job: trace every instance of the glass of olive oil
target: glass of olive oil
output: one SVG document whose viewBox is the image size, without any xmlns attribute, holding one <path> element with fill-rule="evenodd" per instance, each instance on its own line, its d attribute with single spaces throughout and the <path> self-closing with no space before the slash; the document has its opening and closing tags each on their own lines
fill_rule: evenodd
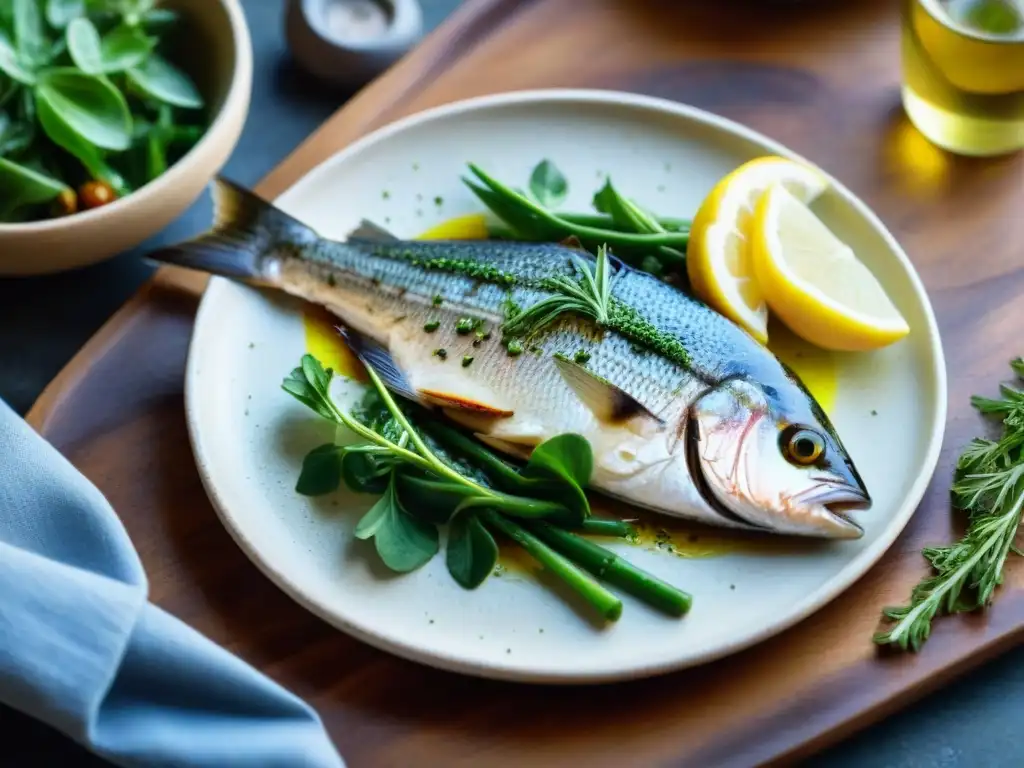
<svg viewBox="0 0 1024 768">
<path fill-rule="evenodd" d="M 912 122 L 933 143 L 955 153 L 966 155 L 985 156 L 1007 153 L 1024 147 L 1024 0 L 903 0 L 902 35 L 903 82 L 902 96 L 905 109 Z"/>
</svg>

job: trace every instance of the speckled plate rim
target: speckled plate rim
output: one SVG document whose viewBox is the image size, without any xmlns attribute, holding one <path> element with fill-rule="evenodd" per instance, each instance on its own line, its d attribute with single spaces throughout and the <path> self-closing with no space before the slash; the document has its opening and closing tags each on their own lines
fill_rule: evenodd
<svg viewBox="0 0 1024 768">
<path fill-rule="evenodd" d="M 244 519 L 219 492 L 211 472 L 209 447 L 204 443 L 193 402 L 202 389 L 197 360 L 210 324 L 206 322 L 228 280 L 212 276 L 200 302 L 186 366 L 184 391 L 187 426 L 201 480 L 213 506 L 230 535 L 262 573 L 299 604 L 333 626 L 366 643 L 400 657 L 441 669 L 492 679 L 545 684 L 593 684 L 643 678 L 710 663 L 756 645 L 791 628 L 839 596 L 864 575 L 889 549 L 918 508 L 937 466 L 945 430 L 948 392 L 945 358 L 937 322 L 925 287 L 907 254 L 872 210 L 842 183 L 815 164 L 776 141 L 741 124 L 698 108 L 661 98 L 611 90 L 553 88 L 515 91 L 460 100 L 414 113 L 371 132 L 316 166 L 276 199 L 285 198 L 301 186 L 332 172 L 332 168 L 384 140 L 430 121 L 510 105 L 557 103 L 566 107 L 600 104 L 644 109 L 704 125 L 759 145 L 767 152 L 812 165 L 828 178 L 833 188 L 881 237 L 903 268 L 927 321 L 927 337 L 935 389 L 935 404 L 930 414 L 931 428 L 917 478 L 882 535 L 833 577 L 793 607 L 788 617 L 736 641 L 720 645 L 714 650 L 689 659 L 632 665 L 599 673 L 591 671 L 532 674 L 494 664 L 470 662 L 456 655 L 422 651 L 414 642 L 395 640 L 372 631 L 307 597 L 299 586 L 263 558 L 246 533 Z"/>
</svg>

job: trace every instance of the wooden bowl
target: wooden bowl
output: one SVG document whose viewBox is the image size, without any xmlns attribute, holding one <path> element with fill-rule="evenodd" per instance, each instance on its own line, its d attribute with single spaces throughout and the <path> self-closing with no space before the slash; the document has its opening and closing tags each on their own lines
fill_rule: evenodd
<svg viewBox="0 0 1024 768">
<path fill-rule="evenodd" d="M 111 257 L 138 244 L 157 233 L 191 206 L 226 162 L 238 141 L 249 109 L 253 67 L 250 33 L 239 0 L 169 0 L 166 5 L 183 13 L 190 27 L 190 59 L 185 63 L 209 105 L 210 123 L 205 134 L 191 150 L 159 177 L 125 197 L 107 205 L 65 217 L 17 224 L 0 224 L 0 275 L 41 275 L 85 266 Z"/>
</svg>

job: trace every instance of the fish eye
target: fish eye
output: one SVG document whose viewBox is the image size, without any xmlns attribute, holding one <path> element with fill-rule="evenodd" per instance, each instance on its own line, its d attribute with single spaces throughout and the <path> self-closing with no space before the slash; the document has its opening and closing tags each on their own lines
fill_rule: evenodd
<svg viewBox="0 0 1024 768">
<path fill-rule="evenodd" d="M 784 456 L 792 463 L 799 465 L 810 465 L 817 461 L 824 452 L 825 447 L 823 438 L 817 432 L 806 428 L 794 427 L 788 429 L 783 433 L 782 445 Z"/>
</svg>

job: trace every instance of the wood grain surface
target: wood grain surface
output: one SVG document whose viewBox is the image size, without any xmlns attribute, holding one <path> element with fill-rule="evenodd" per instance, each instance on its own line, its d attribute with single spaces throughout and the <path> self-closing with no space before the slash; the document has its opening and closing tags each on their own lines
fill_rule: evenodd
<svg viewBox="0 0 1024 768">
<path fill-rule="evenodd" d="M 648 765 L 743 766 L 786 762 L 811 754 L 978 663 L 1024 636 L 1024 570 L 1012 570 L 989 614 L 941 620 L 922 654 L 881 655 L 870 642 L 882 605 L 901 601 L 924 571 L 920 548 L 952 537 L 947 485 L 956 452 L 982 428 L 967 402 L 971 393 L 990 393 L 1006 375 L 1008 358 L 1024 351 L 1018 328 L 1023 302 L 1024 156 L 970 161 L 934 149 L 905 121 L 899 101 L 899 24 L 897 3 L 885 0 L 852 3 L 686 2 L 643 0 L 472 0 L 409 56 L 352 100 L 262 183 L 258 191 L 272 198 L 351 140 L 399 116 L 463 97 L 524 88 L 568 85 L 620 89 L 677 99 L 740 121 L 785 143 L 838 177 L 875 210 L 904 246 L 922 276 L 936 309 L 951 371 L 947 439 L 937 474 L 913 521 L 883 560 L 843 596 L 782 636 L 712 665 L 652 679 L 592 688 L 537 687 L 480 681 L 401 661 L 349 638 L 304 611 L 264 578 L 233 543 L 207 501 L 194 466 L 184 421 L 181 376 L 202 279 L 166 268 L 91 341 L 39 399 L 28 419 L 98 485 L 121 514 L 151 579 L 153 600 L 313 703 L 350 765 Z"/>
</svg>

